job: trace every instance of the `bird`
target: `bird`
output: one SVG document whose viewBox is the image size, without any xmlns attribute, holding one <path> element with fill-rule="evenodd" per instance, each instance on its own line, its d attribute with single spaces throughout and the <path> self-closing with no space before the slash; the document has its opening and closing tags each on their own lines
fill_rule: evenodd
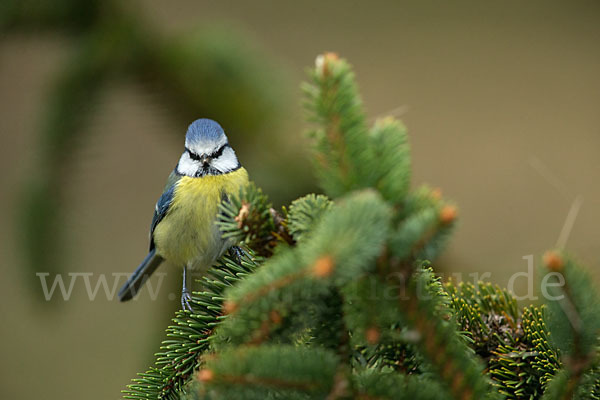
<svg viewBox="0 0 600 400">
<path fill-rule="evenodd" d="M 172 265 L 183 268 L 183 280 L 181 298 L 182 309 L 192 311 L 189 276 L 191 269 L 205 273 L 216 260 L 236 243 L 223 239 L 216 223 L 218 216 L 220 203 L 228 200 L 231 195 L 236 194 L 249 182 L 248 172 L 241 165 L 222 127 L 216 122 L 210 119 L 203 118 L 190 123 L 185 138 L 185 149 L 176 166 L 169 176 L 163 192 L 156 204 L 150 228 L 149 252 L 118 293 L 119 300 L 123 302 L 133 298 L 153 272 L 165 261 Z"/>
</svg>

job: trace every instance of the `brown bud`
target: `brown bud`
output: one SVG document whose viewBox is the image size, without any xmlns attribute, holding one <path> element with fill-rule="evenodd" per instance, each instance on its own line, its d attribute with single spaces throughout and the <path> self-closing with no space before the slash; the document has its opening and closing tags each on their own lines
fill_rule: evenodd
<svg viewBox="0 0 600 400">
<path fill-rule="evenodd" d="M 449 224 L 453 222 L 454 222 L 458 215 L 458 211 L 456 207 L 452 205 L 446 205 L 440 210 L 439 217 L 442 224 Z"/>
<path fill-rule="evenodd" d="M 328 76 L 329 72 L 328 64 L 335 61 L 339 60 L 338 54 L 331 52 L 325 52 L 324 54 L 320 55 L 316 58 L 315 63 L 317 70 L 322 76 Z"/>
<path fill-rule="evenodd" d="M 375 327 L 371 327 L 367 329 L 365 333 L 365 337 L 368 343 L 373 345 L 374 344 L 378 343 L 380 338 L 380 331 Z"/>
<path fill-rule="evenodd" d="M 328 61 L 335 61 L 339 60 L 339 56 L 334 52 L 326 52 L 323 54 L 327 62 Z"/>
<path fill-rule="evenodd" d="M 438 201 L 442 199 L 442 192 L 440 188 L 434 188 L 431 192 L 431 196 L 434 200 Z"/>
<path fill-rule="evenodd" d="M 223 310 L 225 314 L 229 314 L 233 313 L 237 310 L 238 306 L 236 302 L 228 300 L 226 300 L 223 304 Z"/>
<path fill-rule="evenodd" d="M 547 251 L 543 257 L 543 261 L 546 267 L 551 271 L 558 272 L 562 270 L 564 266 L 564 262 L 561 256 L 558 252 L 554 251 Z"/>
<path fill-rule="evenodd" d="M 330 255 L 325 255 L 316 260 L 312 268 L 313 274 L 318 277 L 327 277 L 331 275 L 334 270 L 335 264 L 333 259 Z"/>
<path fill-rule="evenodd" d="M 198 372 L 198 380 L 202 382 L 209 382 L 213 380 L 214 378 L 214 374 L 212 370 L 208 369 L 203 369 Z"/>
<path fill-rule="evenodd" d="M 247 202 L 243 201 L 240 209 L 238 214 L 234 219 L 238 224 L 238 228 L 241 229 L 245 220 L 249 214 L 250 208 L 250 204 Z"/>
<path fill-rule="evenodd" d="M 279 312 L 275 310 L 271 310 L 273 311 L 270 311 L 269 316 L 270 320 L 275 324 L 279 324 L 282 322 L 282 318 Z"/>
</svg>

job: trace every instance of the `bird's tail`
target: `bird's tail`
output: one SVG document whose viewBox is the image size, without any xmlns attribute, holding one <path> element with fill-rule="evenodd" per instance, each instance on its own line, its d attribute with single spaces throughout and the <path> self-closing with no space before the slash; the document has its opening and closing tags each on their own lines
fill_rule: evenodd
<svg viewBox="0 0 600 400">
<path fill-rule="evenodd" d="M 120 290 L 118 294 L 119 300 L 122 302 L 130 300 L 134 297 L 145 282 L 152 274 L 162 262 L 163 258 L 156 253 L 156 249 L 152 249 L 134 272 Z"/>
</svg>

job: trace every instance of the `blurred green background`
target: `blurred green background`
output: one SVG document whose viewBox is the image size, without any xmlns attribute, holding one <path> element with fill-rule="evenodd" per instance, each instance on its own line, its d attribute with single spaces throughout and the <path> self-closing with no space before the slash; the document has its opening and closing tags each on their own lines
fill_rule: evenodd
<svg viewBox="0 0 600 400">
<path fill-rule="evenodd" d="M 243 61 L 194 89 L 201 93 L 209 85 L 213 93 L 222 86 L 230 98 L 237 98 L 228 78 L 247 73 L 257 85 L 242 88 L 257 99 L 245 108 L 262 110 L 259 115 L 246 115 L 236 106 L 219 103 L 216 112 L 209 97 L 198 110 L 218 115 L 243 165 L 279 206 L 314 188 L 310 174 L 299 86 L 306 68 L 320 51 L 335 51 L 353 63 L 369 116 L 373 118 L 392 112 L 408 125 L 413 153 L 413 183 L 437 186 L 460 206 L 461 222 L 444 256 L 436 263 L 443 274 L 490 272 L 492 281 L 505 286 L 513 273 L 527 271 L 526 255 L 538 255 L 556 244 L 562 234 L 567 246 L 599 276 L 600 164 L 600 5 L 597 1 L 461 2 L 417 1 L 305 1 L 190 1 L 166 2 L 138 0 L 128 4 L 128 12 L 167 43 L 198 34 L 209 48 L 226 49 Z M 1 290 L 3 359 L 0 381 L 6 399 L 115 399 L 136 372 L 147 370 L 177 302 L 166 295 L 179 289 L 180 273 L 167 268 L 159 298 L 153 302 L 145 291 L 138 301 L 125 304 L 107 300 L 102 291 L 90 302 L 82 280 L 76 282 L 70 301 L 43 302 L 41 287 L 19 244 L 23 189 L 33 179 L 44 175 L 41 123 L 53 99 L 47 95 L 81 36 L 82 27 L 37 21 L 24 29 L 16 24 L 4 30 L 0 42 L 0 178 L 3 219 L 0 230 L 0 249 L 3 256 Z M 155 202 L 180 154 L 187 125 L 172 117 L 178 104 L 168 79 L 157 84 L 151 77 L 133 78 L 130 72 L 109 81 L 96 101 L 89 103 L 90 119 L 81 133 L 69 140 L 69 154 L 61 158 L 61 220 L 64 248 L 60 260 L 61 272 L 93 272 L 92 285 L 99 274 L 119 272 L 131 272 L 147 251 L 147 231 Z M 219 66 L 217 50 L 198 62 Z M 525 279 L 519 279 L 515 288 L 520 296 L 527 292 Z M 75 16 L 88 15 L 84 7 Z M 127 56 L 136 63 L 136 53 Z"/>
</svg>

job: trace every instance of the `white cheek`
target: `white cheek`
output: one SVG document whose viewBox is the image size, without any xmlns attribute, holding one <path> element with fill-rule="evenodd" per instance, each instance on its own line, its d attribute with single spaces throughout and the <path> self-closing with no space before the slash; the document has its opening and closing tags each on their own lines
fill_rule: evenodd
<svg viewBox="0 0 600 400">
<path fill-rule="evenodd" d="M 186 152 L 182 154 L 177 167 L 177 172 L 182 175 L 191 176 L 195 176 L 200 164 L 199 162 L 190 158 L 189 154 Z"/>
<path fill-rule="evenodd" d="M 234 151 L 230 148 L 226 148 L 220 157 L 212 161 L 211 166 L 216 169 L 224 173 L 234 170 L 238 167 L 238 161 Z"/>
</svg>

